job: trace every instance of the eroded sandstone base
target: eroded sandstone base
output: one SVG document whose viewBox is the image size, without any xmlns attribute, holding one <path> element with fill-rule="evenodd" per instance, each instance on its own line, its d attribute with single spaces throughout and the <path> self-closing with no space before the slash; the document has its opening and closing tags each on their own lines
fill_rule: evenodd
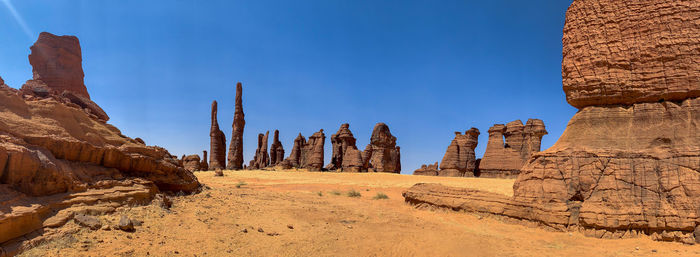
<svg viewBox="0 0 700 257">
<path fill-rule="evenodd" d="M 693 234 L 700 221 L 700 129 L 697 122 L 700 118 L 700 98 L 679 102 L 641 103 L 625 107 L 587 107 L 578 112 L 571 120 L 559 141 L 549 149 L 535 154 L 522 169 L 514 185 L 514 195 L 512 199 L 486 193 L 435 186 L 416 186 L 406 192 L 406 201 L 469 211 L 483 212 L 542 223 L 546 226 L 563 230 L 574 226 L 588 235 L 603 238 L 620 238 L 640 234 L 646 234 L 657 240 L 691 243 L 695 240 Z"/>
</svg>

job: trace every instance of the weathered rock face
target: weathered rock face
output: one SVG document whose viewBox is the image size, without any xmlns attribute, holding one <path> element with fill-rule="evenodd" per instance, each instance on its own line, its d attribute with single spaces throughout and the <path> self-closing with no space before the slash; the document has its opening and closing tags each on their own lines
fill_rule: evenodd
<svg viewBox="0 0 700 257">
<path fill-rule="evenodd" d="M 264 134 L 258 134 L 258 146 L 256 150 L 256 153 L 253 160 L 251 160 L 249 164 L 248 169 L 260 169 L 270 166 L 270 158 L 268 154 L 268 144 L 269 130 Z"/>
<path fill-rule="evenodd" d="M 700 176 L 695 170 L 700 169 L 700 135 L 696 122 L 700 117 L 700 99 L 692 98 L 679 103 L 670 102 L 656 103 L 640 103 L 623 107 L 587 107 L 578 112 L 569 123 L 562 137 L 548 150 L 535 155 L 523 169 L 514 186 L 515 197 L 523 201 L 549 202 L 563 206 L 574 203 L 581 206 L 570 214 L 589 235 L 611 237 L 619 237 L 631 230 L 644 231 L 659 240 L 689 241 L 697 223 L 700 194 Z"/>
<path fill-rule="evenodd" d="M 646 0 L 624 1 L 602 0 L 591 1 L 577 0 L 572 3 L 566 15 L 566 24 L 564 28 L 562 72 L 564 89 L 569 103 L 578 108 L 589 106 L 618 105 L 629 105 L 640 102 L 679 101 L 700 96 L 700 42 L 697 37 L 700 32 L 700 2 L 694 1 Z"/>
<path fill-rule="evenodd" d="M 400 160 L 400 148 L 396 146 L 396 138 L 391 133 L 387 125 L 383 123 L 377 123 L 373 130 L 370 143 L 364 150 L 363 155 L 364 167 L 370 172 L 379 172 L 400 173 L 401 169 Z"/>
<path fill-rule="evenodd" d="M 60 102 L 77 105 L 89 114 L 105 122 L 109 120 L 109 116 L 95 103 L 90 98 L 83 80 L 84 76 L 82 68 L 82 60 L 79 40 L 73 36 L 56 36 L 46 32 L 40 34 L 39 38 L 31 48 L 31 53 L 29 56 L 29 61 L 33 68 L 33 79 L 28 81 L 22 86 L 21 91 L 23 95 L 28 98 L 52 98 Z"/>
<path fill-rule="evenodd" d="M 328 170 L 334 170 L 339 169 L 343 167 L 343 159 L 345 154 L 348 148 L 357 150 L 356 144 L 356 140 L 353 135 L 349 128 L 349 124 L 346 123 L 341 125 L 341 126 L 337 133 L 333 134 L 330 139 L 332 145 L 333 153 L 330 164 L 325 168 Z M 360 164 L 362 161 L 360 159 Z"/>
<path fill-rule="evenodd" d="M 245 124 L 243 108 L 242 103 L 242 85 L 239 81 L 236 86 L 235 111 L 234 116 L 231 142 L 229 148 L 227 169 L 232 170 L 242 170 L 244 161 L 243 158 L 243 136 Z"/>
<path fill-rule="evenodd" d="M 438 162 L 433 163 L 435 164 L 429 165 L 423 164 L 420 168 L 414 171 L 413 175 L 433 176 L 438 176 L 439 171 L 438 168 Z"/>
<path fill-rule="evenodd" d="M 29 56 L 29 61 L 33 68 L 33 79 L 42 81 L 51 89 L 61 93 L 65 91 L 69 91 L 84 98 L 91 99 L 84 82 L 84 75 L 82 67 L 82 57 L 80 44 L 78 38 L 74 36 L 57 36 L 43 31 L 36 42 L 31 48 L 31 53 Z"/>
<path fill-rule="evenodd" d="M 282 144 L 279 140 L 279 131 L 275 130 L 273 138 L 273 142 L 270 147 L 270 166 L 276 166 L 281 163 L 284 159 L 284 150 Z"/>
<path fill-rule="evenodd" d="M 226 143 L 225 134 L 219 129 L 218 120 L 218 111 L 217 102 L 213 101 L 212 105 L 211 116 L 210 143 L 210 157 L 209 168 L 213 170 L 221 169 L 225 169 L 226 157 Z"/>
<path fill-rule="evenodd" d="M 70 91 L 45 90 L 47 94 L 40 96 L 0 85 L 0 207 L 0 244 L 42 228 L 60 226 L 72 218 L 76 207 L 84 211 L 100 210 L 106 212 L 114 211 L 117 206 L 128 204 L 144 204 L 150 202 L 158 191 L 193 192 L 199 190 L 200 184 L 192 173 L 184 169 L 177 158 L 161 147 L 149 146 L 125 136 L 114 126 L 88 112 L 81 106 L 66 100 L 63 94 Z M 41 69 L 62 69 L 65 73 L 75 68 L 47 67 L 34 69 L 41 74 L 53 74 Z M 64 62 L 51 58 L 65 58 L 60 56 L 47 55 L 42 62 L 56 64 Z M 31 57 L 33 64 L 39 63 L 38 58 Z M 61 54 L 67 50 L 58 49 Z"/>
<path fill-rule="evenodd" d="M 183 160 L 183 165 L 185 169 L 191 172 L 197 171 L 201 171 L 200 164 L 201 160 L 199 156 L 195 154 L 196 155 L 189 155 L 184 157 Z"/>
<path fill-rule="evenodd" d="M 540 119 L 529 119 L 524 126 L 520 120 L 513 121 L 505 125 L 497 124 L 489 129 L 489 139 L 485 153 L 479 167 L 480 171 L 480 176 L 489 177 L 516 177 L 520 170 L 533 153 L 540 151 L 540 146 L 542 137 L 547 134 L 544 124 Z"/>
<path fill-rule="evenodd" d="M 315 133 L 311 136 L 306 144 L 302 149 L 301 167 L 310 171 L 321 171 L 323 167 L 324 161 L 324 153 L 325 135 L 323 129 L 319 130 L 321 131 Z"/>
<path fill-rule="evenodd" d="M 204 171 L 208 171 L 209 170 L 208 161 L 208 155 L 207 151 L 203 151 L 203 156 L 200 163 L 200 170 Z"/>
<path fill-rule="evenodd" d="M 476 166 L 475 162 L 476 160 L 475 151 L 474 151 L 478 143 L 478 137 L 480 134 L 479 130 L 475 128 L 472 128 L 463 134 L 460 132 L 455 132 L 455 138 L 448 147 L 442 161 L 438 175 L 443 176 L 464 177 L 462 176 L 473 177 Z"/>
<path fill-rule="evenodd" d="M 306 145 L 306 139 L 300 132 L 298 136 L 294 141 L 293 147 L 288 158 L 281 162 L 280 166 L 281 166 L 285 169 L 297 168 L 301 168 L 301 160 L 303 155 L 303 150 Z"/>
<path fill-rule="evenodd" d="M 345 151 L 343 156 L 341 170 L 344 172 L 367 172 L 366 168 L 364 167 L 364 163 L 362 157 L 362 151 L 361 151 L 355 147 L 348 147 Z"/>
<path fill-rule="evenodd" d="M 562 71 L 567 101 L 580 109 L 568 124 L 563 134 L 551 148 L 534 154 L 522 169 L 514 185 L 513 198 L 488 197 L 472 192 L 437 186 L 418 185 L 406 192 L 406 202 L 484 211 L 530 221 L 563 230 L 576 228 L 589 236 L 604 238 L 622 238 L 646 234 L 655 240 L 676 241 L 692 244 L 698 239 L 694 233 L 700 223 L 700 129 L 700 99 L 698 95 L 698 70 L 695 66 L 700 56 L 698 47 L 700 3 L 693 1 L 623 1 L 575 0 L 569 8 L 564 33 L 564 56 Z"/>
</svg>

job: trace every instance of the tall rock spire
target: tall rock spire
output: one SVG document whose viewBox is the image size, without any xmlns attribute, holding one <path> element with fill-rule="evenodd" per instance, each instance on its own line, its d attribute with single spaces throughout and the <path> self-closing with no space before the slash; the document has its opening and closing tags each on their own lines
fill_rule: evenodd
<svg viewBox="0 0 700 257">
<path fill-rule="evenodd" d="M 225 135 L 219 128 L 217 117 L 217 102 L 213 101 L 212 105 L 211 114 L 210 144 L 210 160 L 209 167 L 211 170 L 224 169 L 225 167 L 224 165 L 226 161 L 226 144 Z"/>
<path fill-rule="evenodd" d="M 243 108 L 242 103 L 242 85 L 239 81 L 236 86 L 235 111 L 234 118 L 232 126 L 233 127 L 231 141 L 229 148 L 227 169 L 232 170 L 239 170 L 243 169 L 243 136 L 245 124 Z"/>
</svg>

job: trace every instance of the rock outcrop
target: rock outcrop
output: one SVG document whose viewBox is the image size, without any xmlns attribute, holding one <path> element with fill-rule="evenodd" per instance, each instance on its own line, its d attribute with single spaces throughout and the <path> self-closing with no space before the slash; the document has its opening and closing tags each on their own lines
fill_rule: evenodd
<svg viewBox="0 0 700 257">
<path fill-rule="evenodd" d="M 433 163 L 435 164 L 429 165 L 423 164 L 420 168 L 414 171 L 413 175 L 433 176 L 438 176 L 439 171 L 438 162 Z"/>
<path fill-rule="evenodd" d="M 489 139 L 486 150 L 479 167 L 481 177 L 498 177 L 505 178 L 517 176 L 523 166 L 532 155 L 532 154 L 540 151 L 540 146 L 542 137 L 547 134 L 543 121 L 536 119 L 529 119 L 524 126 L 520 120 L 513 121 L 505 125 L 501 124 L 497 124 L 489 129 Z"/>
<path fill-rule="evenodd" d="M 700 58 L 700 22 L 700 1 L 647 0 L 643 1 L 575 0 L 568 9 L 564 31 L 562 72 L 565 92 L 569 103 L 580 109 L 569 122 L 563 134 L 551 148 L 534 154 L 523 167 L 514 185 L 514 194 L 511 198 L 433 185 L 416 185 L 404 194 L 407 202 L 497 214 L 562 230 L 578 230 L 589 236 L 604 238 L 623 238 L 645 234 L 656 240 L 677 241 L 692 244 L 699 239 L 694 233 L 700 223 L 700 146 L 700 104 L 697 62 Z"/>
<path fill-rule="evenodd" d="M 364 165 L 364 163 L 362 155 L 362 151 L 361 151 L 355 147 L 349 147 L 345 149 L 342 161 L 341 171 L 346 172 L 366 172 L 367 170 Z"/>
<path fill-rule="evenodd" d="M 201 170 L 200 165 L 201 160 L 199 156 L 195 154 L 196 155 L 190 155 L 186 156 L 182 159 L 184 168 L 190 172 L 199 171 Z"/>
<path fill-rule="evenodd" d="M 264 134 L 258 134 L 258 144 L 255 155 L 253 160 L 251 160 L 249 164 L 248 169 L 261 169 L 270 166 L 270 160 L 268 152 L 268 144 L 269 130 Z"/>
<path fill-rule="evenodd" d="M 324 159 L 324 153 L 325 135 L 323 129 L 319 130 L 321 131 L 315 133 L 311 136 L 310 136 L 308 141 L 302 148 L 301 168 L 306 169 L 310 171 L 320 171 L 323 169 Z"/>
<path fill-rule="evenodd" d="M 109 120 L 109 116 L 95 103 L 91 99 L 84 82 L 84 75 L 82 67 L 82 58 L 81 49 L 78 38 L 73 36 L 57 36 L 43 31 L 36 42 L 31 48 L 31 53 L 29 56 L 29 61 L 33 68 L 33 79 L 28 81 L 22 86 L 21 91 L 26 97 L 47 98 L 52 98 L 60 102 L 77 105 L 90 114 L 105 122 Z"/>
<path fill-rule="evenodd" d="M 232 135 L 231 142 L 229 148 L 227 169 L 232 170 L 239 170 L 243 169 L 243 136 L 245 124 L 244 114 L 243 110 L 242 101 L 242 85 L 239 81 L 236 86 L 235 109 L 234 118 L 232 126 Z"/>
<path fill-rule="evenodd" d="M 203 155 L 201 160 L 200 165 L 199 167 L 201 171 L 209 171 L 208 160 L 208 155 L 207 151 L 203 151 Z"/>
<path fill-rule="evenodd" d="M 377 172 L 400 173 L 401 169 L 400 156 L 400 148 L 396 144 L 396 138 L 391 133 L 388 126 L 382 122 L 375 125 L 372 133 L 370 143 L 365 149 L 362 155 L 364 164 L 363 166 L 370 172 Z"/>
<path fill-rule="evenodd" d="M 300 132 L 298 136 L 294 141 L 293 147 L 288 158 L 281 162 L 280 165 L 283 169 L 301 168 L 301 161 L 304 155 L 303 150 L 306 144 L 306 139 Z"/>
<path fill-rule="evenodd" d="M 700 32 L 700 27 L 697 23 L 700 18 L 699 2 L 693 1 L 648 0 L 622 1 L 605 0 L 587 1 L 577 0 L 572 3 L 567 13 L 563 39 L 562 78 L 567 100 L 571 105 L 580 109 L 589 106 L 630 105 L 641 102 L 673 101 L 678 102 L 691 98 L 700 97 L 700 63 L 697 58 L 700 54 L 700 42 L 697 37 Z"/>
<path fill-rule="evenodd" d="M 32 49 L 31 63 L 34 67 L 35 81 L 46 89 L 41 95 L 0 85 L 0 207 L 0 244 L 34 231 L 60 226 L 71 220 L 76 212 L 112 212 L 121 205 L 142 204 L 150 202 L 159 191 L 186 192 L 196 192 L 201 186 L 193 174 L 182 167 L 177 158 L 161 147 L 148 146 L 124 135 L 116 128 L 79 105 L 67 100 L 64 94 L 68 92 L 89 100 L 89 96 L 73 90 L 83 89 L 79 47 L 54 47 L 54 43 L 46 42 L 47 33 L 43 33 L 39 41 Z M 76 38 L 68 38 L 68 42 L 77 42 Z M 50 88 L 44 82 L 52 83 Z"/>
<path fill-rule="evenodd" d="M 38 39 L 30 49 L 29 61 L 33 69 L 33 80 L 41 81 L 51 89 L 59 94 L 67 91 L 90 100 L 90 96 L 84 83 L 84 73 L 82 67 L 82 54 L 80 44 L 78 38 L 74 36 L 57 36 L 47 32 L 41 32 Z"/>
<path fill-rule="evenodd" d="M 284 150 L 282 144 L 279 140 L 279 131 L 275 129 L 273 138 L 273 142 L 270 147 L 270 166 L 274 167 L 281 163 L 284 159 Z"/>
<path fill-rule="evenodd" d="M 455 137 L 448 147 L 442 160 L 438 174 L 440 176 L 465 177 L 473 177 L 476 167 L 476 163 L 475 149 L 478 143 L 478 137 L 480 134 L 479 130 L 475 128 L 472 128 L 463 134 L 460 132 L 455 132 Z"/>
<path fill-rule="evenodd" d="M 348 148 L 357 150 L 356 144 L 356 140 L 353 135 L 349 128 L 349 124 L 345 123 L 346 124 L 342 124 L 338 131 L 330 137 L 333 153 L 330 163 L 326 167 L 327 170 L 335 170 L 343 168 L 343 159 L 346 153 Z M 360 168 L 362 161 L 360 158 Z M 351 156 L 355 154 L 354 153 L 349 155 Z"/>
<path fill-rule="evenodd" d="M 211 170 L 224 169 L 226 162 L 226 143 L 225 134 L 219 129 L 218 120 L 218 112 L 217 101 L 212 101 L 211 117 L 210 140 L 210 156 L 209 167 Z"/>
</svg>

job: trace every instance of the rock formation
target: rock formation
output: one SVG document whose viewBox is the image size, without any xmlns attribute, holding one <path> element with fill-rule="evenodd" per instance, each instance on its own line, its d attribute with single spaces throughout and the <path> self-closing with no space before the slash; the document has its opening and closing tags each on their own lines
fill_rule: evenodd
<svg viewBox="0 0 700 257">
<path fill-rule="evenodd" d="M 476 163 L 475 149 L 478 143 L 478 137 L 480 134 L 479 130 L 475 128 L 472 128 L 463 134 L 460 132 L 455 132 L 455 137 L 448 147 L 442 160 L 438 174 L 440 176 L 444 176 L 461 177 L 465 176 L 473 178 L 476 167 L 475 161 Z"/>
<path fill-rule="evenodd" d="M 700 235 L 694 234 L 700 223 L 700 127 L 700 84 L 698 80 L 700 57 L 700 1 L 647 0 L 643 1 L 575 0 L 567 11 L 563 42 L 562 76 L 567 100 L 579 110 L 568 124 L 563 134 L 551 148 L 534 154 L 522 169 L 514 185 L 513 198 L 470 190 L 450 188 L 437 185 L 417 185 L 405 192 L 406 201 L 415 204 L 428 204 L 462 210 L 493 213 L 562 230 L 578 230 L 589 236 L 604 238 L 624 238 L 645 234 L 656 240 L 679 241 L 690 244 L 700 241 Z"/>
<path fill-rule="evenodd" d="M 84 75 L 82 67 L 82 56 L 80 44 L 78 38 L 74 36 L 58 36 L 45 32 L 41 32 L 38 39 L 30 49 L 29 61 L 33 68 L 33 80 L 37 80 L 41 81 L 51 89 L 60 93 L 68 91 L 85 98 L 90 99 L 90 96 L 84 83 Z"/>
<path fill-rule="evenodd" d="M 281 163 L 284 159 L 284 150 L 282 144 L 279 140 L 279 131 L 275 129 L 273 138 L 273 142 L 270 147 L 270 166 L 276 166 Z"/>
<path fill-rule="evenodd" d="M 497 124 L 489 129 L 489 139 L 485 153 L 479 167 L 480 171 L 480 176 L 487 177 L 514 177 L 518 175 L 521 169 L 533 153 L 539 152 L 542 137 L 547 134 L 543 121 L 536 119 L 529 119 L 524 126 L 520 120 L 513 121 L 505 125 L 501 124 Z"/>
<path fill-rule="evenodd" d="M 310 136 L 308 142 L 303 146 L 302 151 L 302 156 L 300 166 L 304 169 L 311 171 L 321 171 L 323 167 L 324 161 L 324 153 L 325 135 L 323 129 L 319 131 Z"/>
<path fill-rule="evenodd" d="M 144 204 L 149 203 L 159 191 L 182 192 L 190 193 L 199 190 L 200 185 L 195 176 L 180 165 L 176 157 L 163 148 L 145 145 L 124 135 L 115 127 L 82 106 L 67 98 L 64 93 L 69 92 L 84 99 L 89 100 L 82 78 L 79 47 L 74 37 L 53 37 L 47 33 L 42 33 L 39 40 L 32 49 L 31 61 L 36 79 L 29 82 L 43 85 L 45 91 L 40 94 L 10 88 L 1 83 L 0 90 L 0 197 L 0 244 L 37 230 L 40 234 L 43 228 L 51 228 L 60 226 L 71 220 L 77 211 L 99 213 L 112 212 L 121 205 Z M 11 252 L 4 254 L 15 255 Z"/>
<path fill-rule="evenodd" d="M 242 85 L 239 81 L 236 86 L 235 111 L 234 116 L 231 142 L 229 148 L 227 169 L 232 170 L 242 170 L 244 161 L 243 158 L 243 136 L 245 124 L 243 108 L 242 103 Z"/>
<path fill-rule="evenodd" d="M 190 172 L 199 171 L 201 170 L 200 165 L 201 160 L 199 156 L 195 154 L 196 155 L 190 155 L 186 156 L 182 159 L 184 168 Z"/>
<path fill-rule="evenodd" d="M 199 165 L 201 171 L 208 171 L 209 169 L 208 162 L 208 158 L 207 151 L 203 151 L 203 156 L 200 163 L 200 167 Z"/>
<path fill-rule="evenodd" d="M 293 147 L 288 158 L 281 162 L 280 166 L 285 169 L 297 168 L 301 168 L 301 160 L 303 155 L 303 150 L 306 144 L 306 140 L 300 132 L 298 136 L 294 141 Z"/>
<path fill-rule="evenodd" d="M 253 160 L 251 160 L 249 164 L 248 169 L 261 169 L 270 166 L 270 158 L 268 154 L 268 144 L 269 130 L 264 134 L 258 134 L 258 146 L 256 150 L 256 153 Z"/>
<path fill-rule="evenodd" d="M 39 38 L 31 48 L 31 53 L 29 56 L 29 61 L 33 68 L 33 79 L 26 82 L 21 89 L 22 94 L 28 97 L 45 98 L 49 97 L 64 103 L 77 105 L 90 114 L 105 122 L 109 120 L 109 116 L 95 103 L 91 100 L 84 82 L 84 75 L 81 62 L 82 62 L 81 50 L 79 40 L 73 36 L 58 36 L 45 32 L 41 32 Z"/>
<path fill-rule="evenodd" d="M 355 147 L 349 147 L 345 149 L 342 160 L 341 171 L 346 172 L 366 172 L 367 170 L 364 165 L 364 162 L 362 158 L 362 151 L 361 151 Z"/>
<path fill-rule="evenodd" d="M 337 133 L 333 134 L 330 139 L 332 146 L 333 154 L 330 163 L 326 167 L 327 170 L 334 170 L 339 169 L 343 167 L 343 160 L 344 156 L 349 148 L 357 150 L 356 144 L 356 140 L 353 135 L 349 128 L 349 124 L 345 123 L 346 124 L 342 124 Z M 360 168 L 362 161 L 360 158 Z"/>
<path fill-rule="evenodd" d="M 218 114 L 217 101 L 213 101 L 212 105 L 211 116 L 210 143 L 210 158 L 209 167 L 211 170 L 224 169 L 226 161 L 226 143 L 225 134 L 219 129 L 218 120 Z"/>
<path fill-rule="evenodd" d="M 413 175 L 433 176 L 438 176 L 439 171 L 438 168 L 438 162 L 433 163 L 435 164 L 429 165 L 423 164 L 420 168 L 414 171 Z"/>
<path fill-rule="evenodd" d="M 364 166 L 369 172 L 379 172 L 400 173 L 401 169 L 400 160 L 400 148 L 396 146 L 396 138 L 391 133 L 387 125 L 383 123 L 378 123 L 374 128 L 371 137 L 370 144 L 365 149 L 362 155 Z"/>
<path fill-rule="evenodd" d="M 562 69 L 563 85 L 567 100 L 571 105 L 581 109 L 588 106 L 631 105 L 642 102 L 652 103 L 662 101 L 682 102 L 687 99 L 700 97 L 700 72 L 697 59 L 700 53 L 697 36 L 700 32 L 700 27 L 697 23 L 699 14 L 697 1 L 652 0 L 618 1 L 607 0 L 585 1 L 578 0 L 573 2 L 568 11 L 564 28 Z"/>
</svg>

